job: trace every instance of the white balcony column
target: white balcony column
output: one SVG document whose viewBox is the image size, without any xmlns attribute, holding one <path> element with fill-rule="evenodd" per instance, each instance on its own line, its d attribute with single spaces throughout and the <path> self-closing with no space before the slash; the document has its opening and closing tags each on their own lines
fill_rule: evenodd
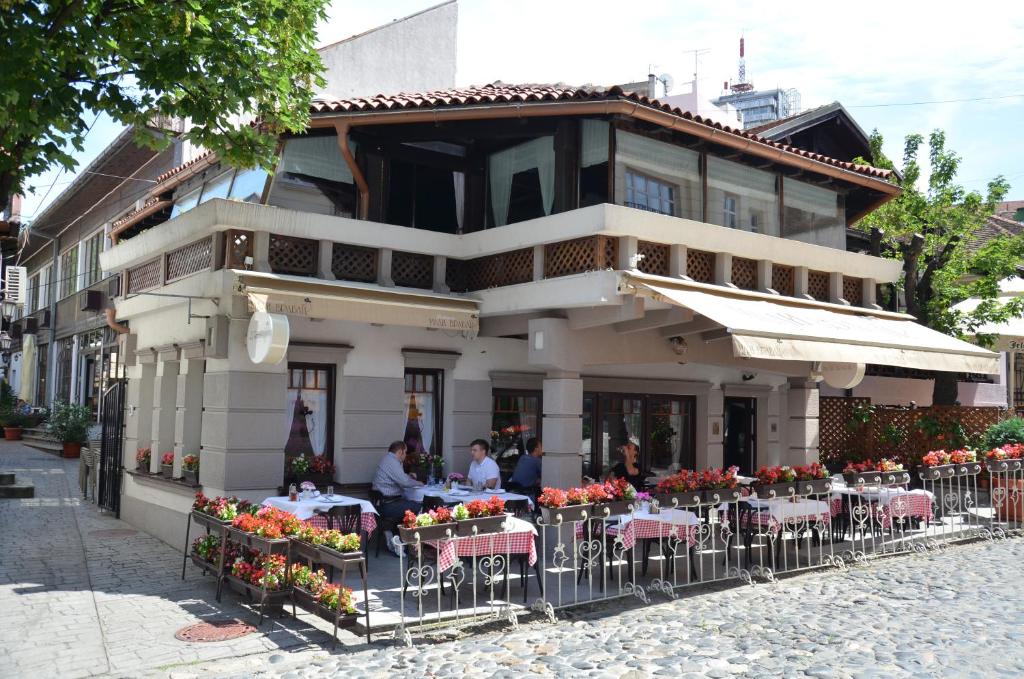
<svg viewBox="0 0 1024 679">
<path fill-rule="evenodd" d="M 789 378 L 789 388 L 786 396 L 788 417 L 787 430 L 787 439 L 788 449 L 784 464 L 795 465 L 805 465 L 819 460 L 819 389 L 817 383 L 807 378 Z"/>
<path fill-rule="evenodd" d="M 152 431 L 154 382 L 156 373 L 155 354 L 148 349 L 136 356 L 136 363 L 125 368 L 127 379 L 125 401 L 126 411 L 123 449 L 123 464 L 126 469 L 132 470 L 136 468 L 136 454 L 139 449 L 152 447 Z"/>
<path fill-rule="evenodd" d="M 580 485 L 582 478 L 582 463 L 581 459 L 582 439 L 583 382 L 578 373 L 558 372 L 549 372 L 543 383 L 543 442 L 545 454 L 542 467 L 542 482 L 544 486 L 565 488 Z"/>
<path fill-rule="evenodd" d="M 394 287 L 394 282 L 392 278 L 392 250 L 388 248 L 380 248 L 378 251 L 378 259 L 377 282 L 379 285 L 387 287 Z"/>
<path fill-rule="evenodd" d="M 829 272 L 829 302 L 839 304 L 855 304 L 858 300 L 845 300 L 843 289 L 843 274 L 839 272 Z"/>
<path fill-rule="evenodd" d="M 260 272 L 271 272 L 271 267 L 269 261 L 270 232 L 264 231 L 256 231 L 253 235 L 253 270 Z"/>
<path fill-rule="evenodd" d="M 808 293 L 809 285 L 809 272 L 808 267 L 802 266 L 794 266 L 794 296 L 809 299 L 814 299 Z"/>
<path fill-rule="evenodd" d="M 631 236 L 620 236 L 618 239 L 618 256 L 617 269 L 629 271 L 627 270 L 637 269 L 639 265 L 639 260 L 637 260 L 639 239 L 637 237 Z"/>
<path fill-rule="evenodd" d="M 880 307 L 877 303 L 876 299 L 877 289 L 877 283 L 875 279 L 871 278 L 864 278 L 862 281 L 862 298 L 861 303 L 864 307 L 880 309 Z"/>
<path fill-rule="evenodd" d="M 175 424 L 175 477 L 180 476 L 182 459 L 186 455 L 200 453 L 203 407 L 203 385 L 205 369 L 205 360 L 201 359 L 203 348 L 197 341 L 195 348 L 182 349 L 178 375 Z M 197 354 L 201 357 L 191 358 Z"/>
<path fill-rule="evenodd" d="M 670 244 L 669 263 L 669 272 L 671 277 L 683 278 L 687 278 L 687 246 L 679 244 Z"/>
<path fill-rule="evenodd" d="M 447 283 L 447 257 L 442 255 L 435 255 L 433 259 L 433 276 L 432 291 L 440 293 L 449 293 L 450 289 Z"/>
<path fill-rule="evenodd" d="M 772 289 L 773 280 L 773 264 L 771 260 L 762 260 L 757 260 L 756 279 L 756 289 L 761 292 L 777 292 Z"/>
<path fill-rule="evenodd" d="M 317 276 L 322 279 L 329 280 L 335 280 L 333 269 L 333 254 L 334 242 L 329 240 L 320 240 L 318 251 L 318 267 Z"/>
<path fill-rule="evenodd" d="M 540 281 L 544 279 L 545 255 L 545 245 L 535 245 L 533 248 L 533 281 Z"/>
<path fill-rule="evenodd" d="M 159 361 L 156 366 L 156 374 L 153 382 L 152 433 L 152 471 L 159 471 L 160 459 L 164 453 L 175 451 L 175 425 L 179 367 L 179 363 L 176 349 L 172 347 L 158 352 Z"/>
<path fill-rule="evenodd" d="M 731 280 L 732 270 L 732 257 L 731 253 L 720 252 L 715 254 L 715 260 L 714 283 L 717 285 L 728 286 L 732 286 Z"/>
</svg>

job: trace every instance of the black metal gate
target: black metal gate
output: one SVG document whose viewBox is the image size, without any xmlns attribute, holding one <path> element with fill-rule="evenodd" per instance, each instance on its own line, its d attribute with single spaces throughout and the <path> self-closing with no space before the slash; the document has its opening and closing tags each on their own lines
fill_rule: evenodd
<svg viewBox="0 0 1024 679">
<path fill-rule="evenodd" d="M 98 482 L 99 486 L 98 501 L 100 507 L 114 512 L 119 518 L 120 506 L 123 446 L 124 409 L 126 382 L 118 381 L 109 387 L 103 395 L 101 416 L 102 432 Z"/>
</svg>

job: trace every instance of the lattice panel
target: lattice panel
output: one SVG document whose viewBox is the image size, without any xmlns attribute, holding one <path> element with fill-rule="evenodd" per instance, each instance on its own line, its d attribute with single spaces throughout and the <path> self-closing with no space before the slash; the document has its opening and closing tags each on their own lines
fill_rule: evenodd
<svg viewBox="0 0 1024 679">
<path fill-rule="evenodd" d="M 617 255 L 617 239 L 604 236 L 593 236 L 545 245 L 545 278 L 550 278 L 581 273 L 589 271 L 610 269 L 615 267 Z"/>
<path fill-rule="evenodd" d="M 736 257 L 732 257 L 732 267 L 731 282 L 739 288 L 747 290 L 756 290 L 757 286 L 757 262 L 751 259 Z"/>
<path fill-rule="evenodd" d="M 392 257 L 391 277 L 394 283 L 399 286 L 426 289 L 431 289 L 433 285 L 433 268 L 434 260 L 433 256 L 406 252 L 394 251 Z"/>
<path fill-rule="evenodd" d="M 213 262 L 213 239 L 208 237 L 194 242 L 172 251 L 167 254 L 167 270 L 166 279 L 170 282 L 212 268 Z"/>
<path fill-rule="evenodd" d="M 253 245 L 254 235 L 252 231 L 232 230 L 225 231 L 225 267 L 229 269 L 245 269 L 248 265 L 245 259 L 253 257 Z"/>
<path fill-rule="evenodd" d="M 318 248 L 318 241 L 309 239 L 281 236 L 271 234 L 270 239 L 268 258 L 271 269 L 274 273 L 301 275 L 314 275 L 317 270 Z"/>
<path fill-rule="evenodd" d="M 643 255 L 638 264 L 637 269 L 642 272 L 654 275 L 666 276 L 670 276 L 670 246 L 668 245 L 643 241 L 639 241 L 638 246 L 638 254 Z"/>
<path fill-rule="evenodd" d="M 815 271 L 810 271 L 808 274 L 808 292 L 815 300 L 822 301 L 829 301 L 829 274 L 825 272 Z"/>
<path fill-rule="evenodd" d="M 465 292 L 469 290 L 467 279 L 468 262 L 454 259 L 448 258 L 446 262 L 446 270 L 445 281 L 448 288 L 453 292 Z"/>
<path fill-rule="evenodd" d="M 378 277 L 378 259 L 379 253 L 376 249 L 338 243 L 334 243 L 332 250 L 332 273 L 338 280 L 345 280 L 367 282 L 376 282 Z"/>
<path fill-rule="evenodd" d="M 469 290 L 478 290 L 530 282 L 533 278 L 533 248 L 525 248 L 519 250 L 486 257 L 482 257 L 467 261 L 465 271 L 466 285 Z"/>
<path fill-rule="evenodd" d="M 687 249 L 687 276 L 695 281 L 707 283 L 713 283 L 715 276 L 715 257 L 714 253 L 699 250 Z"/>
<path fill-rule="evenodd" d="M 853 432 L 849 426 L 855 407 L 870 404 L 870 398 L 853 398 L 819 397 L 819 456 L 823 463 L 835 463 L 844 462 L 852 458 L 852 452 L 849 445 L 853 438 Z"/>
<path fill-rule="evenodd" d="M 795 273 L 793 267 L 776 264 L 772 265 L 772 289 L 785 296 L 793 296 L 795 289 Z"/>
<path fill-rule="evenodd" d="M 853 305 L 862 305 L 863 301 L 863 283 L 862 279 L 855 277 L 843 276 L 843 298 Z"/>
<path fill-rule="evenodd" d="M 161 285 L 161 263 L 160 259 L 156 259 L 128 270 L 127 275 L 127 293 L 132 294 L 158 287 Z"/>
</svg>

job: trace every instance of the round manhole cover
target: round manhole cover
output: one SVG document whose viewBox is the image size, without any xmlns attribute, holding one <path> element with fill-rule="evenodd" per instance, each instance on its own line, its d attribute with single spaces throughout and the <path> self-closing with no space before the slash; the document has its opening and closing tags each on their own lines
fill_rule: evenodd
<svg viewBox="0 0 1024 679">
<path fill-rule="evenodd" d="M 174 635 L 177 639 L 188 642 L 216 642 L 234 639 L 255 632 L 256 628 L 237 619 L 220 619 L 207 621 L 191 625 L 181 629 Z"/>
<path fill-rule="evenodd" d="M 139 532 L 133 529 L 104 529 L 100 530 L 94 530 L 89 532 L 89 536 L 100 538 L 110 538 L 127 537 L 135 535 Z"/>
</svg>

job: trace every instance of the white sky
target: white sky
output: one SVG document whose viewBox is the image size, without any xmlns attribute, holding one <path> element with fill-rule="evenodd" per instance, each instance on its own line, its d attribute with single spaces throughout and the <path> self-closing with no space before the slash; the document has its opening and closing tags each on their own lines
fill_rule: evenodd
<svg viewBox="0 0 1024 679">
<path fill-rule="evenodd" d="M 1003 173 L 1012 184 L 1011 197 L 1024 197 L 1024 2 L 931 2 L 923 12 L 919 3 L 867 0 L 855 3 L 722 1 L 707 3 L 649 0 L 637 4 L 606 0 L 460 0 L 457 80 L 460 86 L 494 81 L 590 83 L 606 85 L 644 79 L 649 71 L 673 74 L 677 92 L 686 92 L 695 66 L 691 49 L 711 49 L 699 61 L 701 94 L 716 96 L 724 80 L 735 79 L 739 34 L 746 35 L 746 78 L 759 88 L 794 87 L 801 92 L 804 109 L 840 100 L 868 133 L 877 127 L 886 138 L 886 153 L 901 157 L 903 136 L 944 128 L 948 145 L 963 156 L 960 180 L 970 189 L 983 190 L 988 179 Z M 333 0 L 329 20 L 320 29 L 321 43 L 333 42 L 434 5 L 433 0 Z M 80 158 L 83 166 L 113 139 L 118 127 L 104 120 L 93 131 Z M 39 200 L 54 178 L 52 171 L 32 182 L 39 190 L 25 202 L 24 212 L 28 217 L 40 209 Z M 869 105 L 1012 95 L 1022 96 L 978 102 L 878 107 Z M 52 201 L 73 177 L 65 173 L 47 199 Z"/>
</svg>

